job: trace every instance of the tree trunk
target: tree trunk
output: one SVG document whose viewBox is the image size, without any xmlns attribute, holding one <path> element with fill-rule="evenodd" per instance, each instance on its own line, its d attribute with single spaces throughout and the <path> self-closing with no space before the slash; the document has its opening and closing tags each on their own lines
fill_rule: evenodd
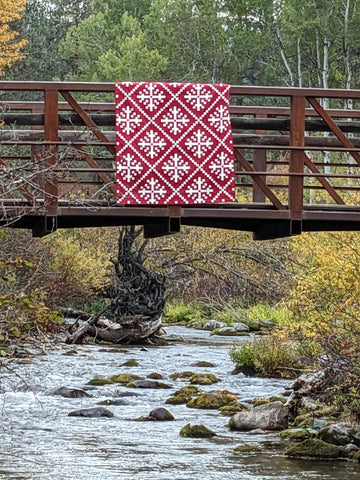
<svg viewBox="0 0 360 480">
<path fill-rule="evenodd" d="M 143 229 L 132 226 L 121 228 L 118 243 L 118 255 L 116 260 L 112 260 L 114 271 L 111 277 L 111 283 L 107 290 L 107 295 L 110 300 L 108 304 L 99 314 L 92 316 L 86 321 L 70 328 L 67 340 L 68 343 L 80 343 L 86 335 L 91 336 L 99 340 L 115 343 L 126 342 L 154 342 L 161 333 L 161 320 L 165 302 L 165 275 L 149 271 L 144 265 L 144 251 L 147 244 L 146 239 L 138 249 L 135 243 Z"/>
</svg>

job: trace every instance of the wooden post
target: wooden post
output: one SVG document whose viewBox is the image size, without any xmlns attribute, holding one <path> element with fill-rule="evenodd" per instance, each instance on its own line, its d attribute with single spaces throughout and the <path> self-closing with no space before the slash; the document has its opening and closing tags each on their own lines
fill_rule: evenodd
<svg viewBox="0 0 360 480">
<path fill-rule="evenodd" d="M 290 146 L 305 147 L 305 98 L 302 96 L 292 96 L 291 101 L 290 126 Z M 292 220 L 302 220 L 303 202 L 303 176 L 290 176 L 289 181 L 289 203 L 290 215 Z M 289 169 L 290 173 L 297 173 L 302 175 L 304 172 L 304 161 L 303 150 L 291 150 L 290 155 L 290 164 Z"/>
<path fill-rule="evenodd" d="M 44 190 L 45 210 L 46 216 L 57 216 L 58 196 L 58 183 L 55 175 L 51 170 L 52 166 L 56 165 L 57 161 L 57 145 L 48 144 L 44 149 L 45 161 L 45 166 L 47 170 L 44 186 Z M 57 142 L 59 138 L 58 135 L 58 90 L 44 90 L 44 140 L 48 142 Z"/>
<path fill-rule="evenodd" d="M 255 171 L 266 171 L 267 168 L 266 163 L 266 149 L 253 149 L 253 167 Z M 253 202 L 265 203 L 266 199 L 266 196 L 263 190 L 259 187 L 258 183 L 254 182 L 253 185 Z M 267 134 L 265 130 L 255 130 L 254 133 L 259 135 L 263 135 Z M 265 175 L 261 175 L 259 178 L 266 184 L 267 179 Z M 256 115 L 255 118 L 268 118 L 264 115 Z"/>
</svg>

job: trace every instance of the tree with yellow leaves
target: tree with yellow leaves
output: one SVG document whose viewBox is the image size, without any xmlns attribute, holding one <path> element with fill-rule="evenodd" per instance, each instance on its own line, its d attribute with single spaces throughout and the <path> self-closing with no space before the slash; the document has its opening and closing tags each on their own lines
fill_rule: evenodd
<svg viewBox="0 0 360 480">
<path fill-rule="evenodd" d="M 19 33 L 11 29 L 10 23 L 21 18 L 21 15 L 24 11 L 27 0 L 0 0 L 0 75 L 4 74 L 4 68 L 10 65 L 15 61 L 23 57 L 23 56 L 20 52 L 22 48 L 26 43 L 25 39 L 19 40 L 15 40 Z"/>
</svg>

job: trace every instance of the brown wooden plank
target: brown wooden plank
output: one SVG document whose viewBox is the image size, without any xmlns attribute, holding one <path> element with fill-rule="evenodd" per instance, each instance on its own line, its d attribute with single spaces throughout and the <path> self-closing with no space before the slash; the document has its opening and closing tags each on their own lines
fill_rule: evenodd
<svg viewBox="0 0 360 480">
<path fill-rule="evenodd" d="M 257 183 L 259 187 L 265 194 L 273 204 L 278 210 L 285 210 L 286 208 L 279 200 L 266 184 L 260 177 L 256 175 L 251 174 L 256 173 L 252 166 L 248 162 L 240 151 L 234 148 L 234 156 L 239 162 L 245 170 L 247 172 L 252 176 L 253 180 Z"/>
<path fill-rule="evenodd" d="M 327 124 L 331 129 L 334 134 L 344 146 L 349 148 L 353 148 L 352 142 L 346 137 L 342 131 L 334 121 L 328 114 L 321 106 L 315 98 L 307 97 L 308 101 L 319 115 Z M 356 152 L 350 152 L 355 161 L 360 165 L 360 154 Z"/>
<path fill-rule="evenodd" d="M 98 164 L 88 153 L 84 151 L 81 147 L 75 146 L 75 147 L 81 154 L 90 167 L 92 167 L 97 175 L 108 188 L 115 194 L 116 188 L 113 181 L 104 173 L 101 171 L 101 167 Z M 97 169 L 99 170 L 94 170 Z"/>
<path fill-rule="evenodd" d="M 102 142 L 108 142 L 107 138 L 101 131 L 96 124 L 86 112 L 82 108 L 79 104 L 67 91 L 61 90 L 60 93 L 69 104 L 80 117 L 84 121 L 85 125 L 89 127 L 92 131 L 95 136 Z M 105 146 L 111 154 L 115 155 L 116 151 L 115 147 L 111 146 L 105 144 Z"/>
</svg>

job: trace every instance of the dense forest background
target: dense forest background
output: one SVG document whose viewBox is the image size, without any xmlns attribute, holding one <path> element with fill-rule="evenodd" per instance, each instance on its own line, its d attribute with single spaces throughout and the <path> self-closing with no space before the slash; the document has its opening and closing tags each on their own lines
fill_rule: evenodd
<svg viewBox="0 0 360 480">
<path fill-rule="evenodd" d="M 221 82 L 234 84 L 348 88 L 360 88 L 360 4 L 354 0 L 284 0 L 277 1 L 263 0 L 106 0 L 18 0 L 0 2 L 0 29 L 4 64 L 0 66 L 5 80 L 168 81 L 197 82 Z M 232 321 L 256 314 L 286 326 L 286 337 L 301 342 L 304 351 L 319 354 L 327 339 L 333 355 L 349 358 L 353 367 L 358 369 L 360 266 L 360 238 L 357 232 L 304 234 L 297 238 L 257 243 L 246 233 L 205 229 L 183 228 L 179 235 L 150 241 L 147 246 L 146 262 L 149 267 L 166 274 L 168 305 L 193 306 L 192 315 L 200 315 L 196 309 L 200 304 L 202 314 L 217 315 Z M 98 311 L 106 300 L 106 290 L 111 278 L 111 260 L 116 254 L 118 229 L 60 230 L 42 240 L 30 238 L 29 232 L 5 230 L 0 231 L 0 343 L 35 330 L 52 329 L 59 319 L 58 306 L 70 306 L 92 311 Z"/>
</svg>

